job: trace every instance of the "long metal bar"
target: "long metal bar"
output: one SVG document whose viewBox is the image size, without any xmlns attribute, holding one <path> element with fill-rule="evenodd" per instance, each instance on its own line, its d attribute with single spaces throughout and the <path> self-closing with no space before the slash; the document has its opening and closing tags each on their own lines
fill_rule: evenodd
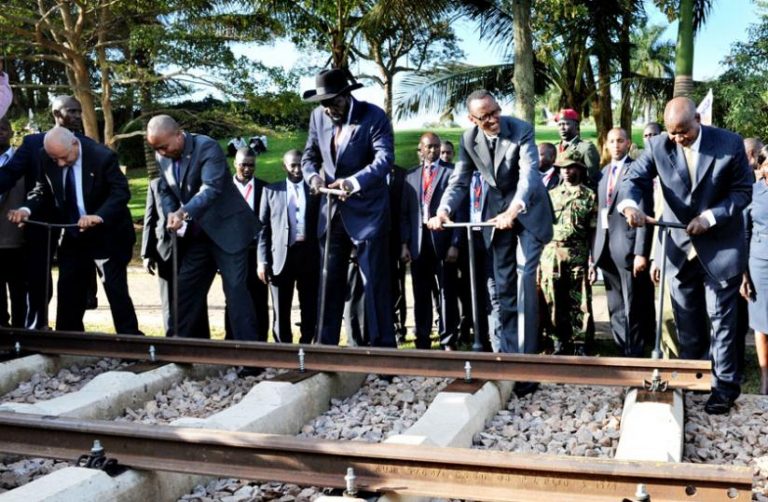
<svg viewBox="0 0 768 502">
<path fill-rule="evenodd" d="M 752 470 L 747 467 L 713 466 L 699 464 L 622 461 L 548 455 L 532 455 L 493 451 L 404 445 L 319 441 L 285 436 L 111 422 L 7 413 L 0 413 L 0 451 L 11 454 L 72 459 L 88 451 L 96 438 L 104 446 L 106 455 L 132 468 L 287 482 L 303 485 L 343 487 L 346 468 L 353 467 L 359 489 L 403 495 L 506 501 L 538 501 L 547 496 L 554 500 L 585 501 L 605 501 L 632 500 L 639 484 L 644 484 L 652 501 L 690 501 L 694 493 L 696 501 L 751 500 Z"/>
<path fill-rule="evenodd" d="M 152 352 L 155 361 L 163 362 L 235 365 L 298 369 L 298 350 L 304 350 L 304 365 L 307 370 L 341 372 L 462 378 L 466 376 L 465 363 L 470 362 L 472 377 L 489 380 L 516 380 L 552 383 L 642 387 L 645 380 L 650 380 L 654 369 L 658 369 L 662 380 L 672 389 L 710 390 L 710 361 L 656 360 L 633 358 L 592 357 L 460 352 L 341 347 L 297 344 L 291 345 L 254 342 L 201 340 L 45 331 L 0 328 L 0 350 L 12 351 L 18 342 L 22 352 L 28 353 L 84 355 L 146 360 Z"/>
</svg>

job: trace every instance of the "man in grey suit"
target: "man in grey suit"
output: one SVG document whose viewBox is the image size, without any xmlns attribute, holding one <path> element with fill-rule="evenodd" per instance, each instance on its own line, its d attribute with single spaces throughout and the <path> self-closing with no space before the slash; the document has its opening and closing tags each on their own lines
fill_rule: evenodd
<svg viewBox="0 0 768 502">
<path fill-rule="evenodd" d="M 629 228 L 625 218 L 616 209 L 621 181 L 624 175 L 631 167 L 632 160 L 628 155 L 630 143 L 626 130 L 614 127 L 608 133 L 606 141 L 607 148 L 611 155 L 611 162 L 604 167 L 598 186 L 598 224 L 592 251 L 592 260 L 603 272 L 612 334 L 621 354 L 630 357 L 642 357 L 645 343 L 653 339 L 654 314 L 653 287 L 649 273 L 649 261 L 653 231 L 645 227 L 637 229 Z M 646 194 L 642 204 L 643 211 L 653 215 L 653 200 L 651 194 Z M 590 282 L 595 283 L 596 274 L 590 269 Z"/>
<path fill-rule="evenodd" d="M 168 229 L 182 235 L 181 244 L 183 249 L 179 273 L 179 336 L 193 336 L 198 311 L 206 307 L 205 298 L 218 268 L 221 273 L 232 333 L 235 340 L 254 340 L 257 332 L 256 317 L 246 283 L 248 247 L 256 235 L 257 221 L 254 213 L 234 186 L 223 151 L 215 141 L 207 136 L 185 133 L 171 116 L 159 115 L 151 119 L 147 128 L 147 142 L 155 151 L 162 175 L 159 190 Z"/>
<path fill-rule="evenodd" d="M 321 71 L 316 78 L 316 89 L 304 93 L 303 100 L 321 103 L 311 114 L 308 137 L 302 159 L 302 171 L 313 192 L 324 186 L 345 191 L 347 195 L 334 203 L 330 222 L 326 222 L 325 197 L 321 201 L 318 236 L 324 239 L 326 231 L 330 232 L 330 248 L 328 262 L 328 280 L 325 286 L 326 304 L 319 341 L 324 344 L 338 344 L 344 303 L 350 254 L 354 247 L 364 284 L 365 317 L 371 345 L 383 347 L 396 347 L 390 297 L 388 257 L 389 199 L 387 180 L 394 158 L 392 126 L 384 111 L 376 106 L 353 98 L 350 92 L 362 86 L 357 83 L 350 83 L 344 70 L 335 69 Z"/>
<path fill-rule="evenodd" d="M 482 195 L 482 219 L 495 223 L 495 228 L 484 228 L 484 240 L 489 253 L 488 282 L 492 310 L 491 317 L 490 336 L 493 349 L 498 352 L 525 352 L 535 344 L 536 329 L 532 330 L 534 338 L 529 342 L 527 328 L 524 336 L 519 336 L 518 306 L 522 305 L 526 321 L 537 322 L 537 299 L 535 285 L 535 271 L 542 248 L 552 237 L 552 212 L 550 202 L 540 177 L 538 166 L 538 151 L 534 141 L 533 128 L 525 122 L 515 118 L 501 116 L 501 108 L 489 91 L 474 91 L 467 99 L 469 118 L 476 125 L 462 134 L 459 159 L 442 199 L 436 216 L 430 219 L 428 226 L 432 229 L 439 229 L 459 207 L 469 191 L 474 172 L 479 171 L 487 188 Z M 524 279 L 518 286 L 518 270 Z"/>
<path fill-rule="evenodd" d="M 276 342 L 292 343 L 293 339 L 291 324 L 291 310 L 295 286 L 298 291 L 301 317 L 301 334 L 300 343 L 311 343 L 315 334 L 317 315 L 317 303 L 319 259 L 319 249 L 317 239 L 318 198 L 310 196 L 308 187 L 303 179 L 301 169 L 301 151 L 291 150 L 284 154 L 282 162 L 288 178 L 265 187 L 262 195 L 259 214 L 261 225 L 258 247 L 258 276 L 262 282 L 270 284 L 273 307 L 273 335 Z"/>
<path fill-rule="evenodd" d="M 753 177 L 747 161 L 742 139 L 734 133 L 713 127 L 701 126 L 695 104 L 687 97 L 676 97 L 667 104 L 664 116 L 666 132 L 651 138 L 641 157 L 632 163 L 628 174 L 623 180 L 621 193 L 627 196 L 618 207 L 632 227 L 642 227 L 648 218 L 639 206 L 652 188 L 652 179 L 658 175 L 665 203 L 663 220 L 687 225 L 687 229 L 673 229 L 666 253 L 670 291 L 680 347 L 680 357 L 686 359 L 701 359 L 711 355 L 713 378 L 712 393 L 705 407 L 706 412 L 712 414 L 727 414 L 738 395 L 743 377 L 743 334 L 737 330 L 737 297 L 742 274 L 746 267 L 747 254 L 743 210 L 750 203 Z"/>
</svg>

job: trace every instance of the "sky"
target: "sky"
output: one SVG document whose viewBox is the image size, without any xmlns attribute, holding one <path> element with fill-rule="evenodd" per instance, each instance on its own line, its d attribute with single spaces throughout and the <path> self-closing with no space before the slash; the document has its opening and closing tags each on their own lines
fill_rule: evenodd
<svg viewBox="0 0 768 502">
<path fill-rule="evenodd" d="M 706 23 L 696 36 L 694 51 L 694 80 L 705 80 L 716 78 L 723 70 L 720 63 L 729 53 L 733 42 L 746 40 L 748 26 L 757 21 L 757 7 L 752 0 L 713 0 L 713 6 Z M 499 51 L 490 47 L 480 40 L 473 24 L 466 21 L 458 21 L 454 27 L 461 41 L 460 46 L 467 55 L 466 62 L 477 65 L 498 63 L 502 59 Z M 263 46 L 254 51 L 253 47 L 237 49 L 239 53 L 261 61 L 270 66 L 281 66 L 289 68 L 295 65 L 302 57 L 290 42 L 280 41 L 270 46 Z M 646 9 L 649 15 L 649 23 L 668 25 L 663 38 L 675 41 L 677 36 L 677 23 L 668 23 L 666 17 L 648 2 Z M 356 97 L 379 105 L 383 105 L 383 90 L 372 84 L 353 93 Z M 423 116 L 394 124 L 396 129 L 419 128 L 425 121 L 436 120 L 436 116 Z M 314 77 L 301 78 L 299 93 L 314 87 Z M 375 68 L 357 67 L 353 65 L 353 72 L 374 72 Z M 505 114 L 511 112 L 511 104 L 507 103 L 504 107 Z M 467 125 L 464 120 L 457 120 L 461 126 Z"/>
</svg>

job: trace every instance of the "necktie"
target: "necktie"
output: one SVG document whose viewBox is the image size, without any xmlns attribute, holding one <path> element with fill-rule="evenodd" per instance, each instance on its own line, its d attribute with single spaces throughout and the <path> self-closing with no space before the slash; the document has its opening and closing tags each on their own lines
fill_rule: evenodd
<svg viewBox="0 0 768 502">
<path fill-rule="evenodd" d="M 473 174 L 471 189 L 470 193 L 471 205 L 470 212 L 471 210 L 471 222 L 478 222 L 482 220 L 481 215 L 482 185 L 481 173 L 476 170 Z"/>
<path fill-rule="evenodd" d="M 495 160 L 495 150 L 497 139 L 497 138 L 493 137 L 495 138 L 490 138 L 488 139 L 488 143 L 489 151 L 492 162 Z"/>
<path fill-rule="evenodd" d="M 696 181 L 696 154 L 691 148 L 683 147 L 683 149 L 686 160 L 688 171 L 692 188 Z"/>
<path fill-rule="evenodd" d="M 180 164 L 180 160 L 177 159 L 173 161 L 174 171 L 174 175 L 177 185 L 179 186 L 181 185 Z"/>
<path fill-rule="evenodd" d="M 686 160 L 688 171 L 691 183 L 692 188 L 696 181 L 696 153 L 691 148 L 683 147 L 683 149 Z M 690 247 L 691 246 L 686 259 L 690 260 L 694 259 L 698 255 L 691 241 Z"/>
<path fill-rule="evenodd" d="M 67 168 L 65 185 L 65 204 L 68 223 L 77 223 L 80 217 L 80 215 L 77 203 L 76 184 L 74 168 L 71 166 Z M 78 231 L 77 228 L 67 228 L 67 232 L 74 236 L 78 235 Z"/>
<path fill-rule="evenodd" d="M 434 180 L 436 176 L 438 167 L 433 164 L 427 164 L 423 169 L 423 211 L 424 215 L 423 218 L 425 223 L 429 219 L 430 213 L 430 206 L 435 187 Z"/>
<path fill-rule="evenodd" d="M 618 168 L 618 164 L 612 164 L 611 170 L 609 174 L 608 185 L 607 190 L 606 205 L 609 206 L 612 204 L 617 173 Z"/>
</svg>

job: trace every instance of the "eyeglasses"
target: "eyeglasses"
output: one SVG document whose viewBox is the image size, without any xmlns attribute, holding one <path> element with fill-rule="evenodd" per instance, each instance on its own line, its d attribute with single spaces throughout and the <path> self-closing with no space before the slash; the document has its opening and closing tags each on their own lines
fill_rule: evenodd
<svg viewBox="0 0 768 502">
<path fill-rule="evenodd" d="M 496 109 L 485 115 L 478 117 L 470 114 L 471 117 L 478 121 L 482 123 L 486 123 L 495 118 L 498 118 L 501 112 L 501 108 L 496 108 Z"/>
<path fill-rule="evenodd" d="M 649 138 L 654 136 L 657 134 L 651 133 L 644 133 L 643 136 L 643 138 Z"/>
<path fill-rule="evenodd" d="M 242 162 L 238 164 L 238 165 L 242 167 L 255 167 L 255 163 L 246 163 Z"/>
</svg>

